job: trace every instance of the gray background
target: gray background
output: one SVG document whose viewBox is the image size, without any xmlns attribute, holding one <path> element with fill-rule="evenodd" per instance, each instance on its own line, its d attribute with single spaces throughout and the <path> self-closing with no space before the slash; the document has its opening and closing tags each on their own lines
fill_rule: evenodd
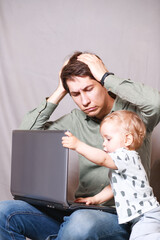
<svg viewBox="0 0 160 240">
<path fill-rule="evenodd" d="M 160 0 L 154 0 L 57 0 L 0 0 L 0 106 L 1 110 L 0 125 L 0 200 L 11 199 L 10 188 L 11 141 L 11 136 L 12 130 L 18 128 L 21 121 L 25 113 L 34 108 L 46 97 L 52 94 L 58 84 L 58 74 L 65 59 L 76 50 L 94 52 L 102 58 L 108 70 L 113 72 L 118 76 L 142 82 L 160 90 Z M 154 130 L 153 143 L 151 181 L 156 196 L 160 199 L 159 183 L 160 179 L 160 149 L 159 145 L 160 131 L 160 125 Z M 75 106 L 70 97 L 66 96 L 61 102 L 52 119 L 54 119 L 68 112 Z"/>
</svg>

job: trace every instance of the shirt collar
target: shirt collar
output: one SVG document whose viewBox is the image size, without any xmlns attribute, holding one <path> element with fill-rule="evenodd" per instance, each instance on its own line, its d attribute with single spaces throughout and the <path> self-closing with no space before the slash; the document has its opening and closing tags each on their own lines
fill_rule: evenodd
<svg viewBox="0 0 160 240">
<path fill-rule="evenodd" d="M 85 120 L 88 121 L 92 120 L 93 121 L 100 124 L 102 120 L 98 119 L 95 117 L 89 117 L 87 114 Z"/>
</svg>

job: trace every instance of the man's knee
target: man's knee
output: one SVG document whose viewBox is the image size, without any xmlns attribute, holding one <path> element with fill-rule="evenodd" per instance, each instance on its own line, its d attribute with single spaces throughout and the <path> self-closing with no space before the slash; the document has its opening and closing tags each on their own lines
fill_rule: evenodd
<svg viewBox="0 0 160 240">
<path fill-rule="evenodd" d="M 1 219 L 0 223 L 1 225 L 3 221 L 1 220 L 6 219 L 11 215 L 14 208 L 13 205 L 14 205 L 14 201 L 1 201 L 0 204 L 0 219 Z"/>
<path fill-rule="evenodd" d="M 115 240 L 129 239 L 129 231 L 125 226 L 123 227 L 118 224 L 118 222 L 117 215 L 105 212 L 93 210 L 77 210 L 68 217 L 65 217 L 60 229 L 57 240 L 61 239 L 66 240 L 75 240 L 104 239 L 117 239 Z"/>
<path fill-rule="evenodd" d="M 66 217 L 64 218 L 64 222 L 62 225 L 60 232 L 60 239 L 71 240 L 79 240 L 92 239 L 93 235 L 95 240 L 96 239 L 95 237 L 96 233 L 97 219 L 95 215 L 96 211 L 84 210 L 78 210 L 73 213 L 72 213 L 70 217 Z"/>
<path fill-rule="evenodd" d="M 4 225 L 11 223 L 14 219 L 14 215 L 15 216 L 20 212 L 25 212 L 23 211 L 27 208 L 28 204 L 26 202 L 17 200 L 18 201 L 13 200 L 9 200 L 7 201 L 1 201 L 0 204 L 0 220 L 1 218 L 0 224 L 1 226 Z"/>
</svg>

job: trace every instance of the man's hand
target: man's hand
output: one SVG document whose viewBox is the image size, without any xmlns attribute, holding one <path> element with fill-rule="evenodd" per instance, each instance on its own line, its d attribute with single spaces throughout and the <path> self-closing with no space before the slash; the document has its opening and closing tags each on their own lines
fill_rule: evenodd
<svg viewBox="0 0 160 240">
<path fill-rule="evenodd" d="M 88 65 L 89 68 L 93 75 L 97 81 L 101 81 L 102 77 L 104 74 L 104 73 L 108 72 L 108 71 L 101 59 L 100 59 L 96 56 L 93 54 L 85 53 L 87 54 L 82 54 L 79 56 L 78 56 L 77 60 L 80 61 L 81 61 Z"/>
<path fill-rule="evenodd" d="M 67 93 L 68 92 L 64 89 L 61 78 L 60 75 L 61 77 L 61 72 L 63 68 L 68 62 L 68 59 L 63 65 L 63 66 L 59 73 L 59 83 L 57 88 L 53 93 L 47 100 L 47 101 L 52 103 L 57 104 L 62 100 Z"/>
<path fill-rule="evenodd" d="M 61 76 L 62 69 L 66 66 L 69 61 L 69 59 L 67 59 L 64 63 L 59 73 L 59 83 L 58 87 L 62 89 L 64 90 L 62 91 L 65 91 L 67 93 L 63 86 Z"/>
<path fill-rule="evenodd" d="M 65 134 L 67 136 L 62 137 L 62 143 L 63 147 L 70 148 L 68 149 L 76 150 L 78 146 L 78 145 L 80 142 L 76 137 L 71 134 L 73 133 L 71 133 L 69 131 L 65 132 Z"/>
</svg>

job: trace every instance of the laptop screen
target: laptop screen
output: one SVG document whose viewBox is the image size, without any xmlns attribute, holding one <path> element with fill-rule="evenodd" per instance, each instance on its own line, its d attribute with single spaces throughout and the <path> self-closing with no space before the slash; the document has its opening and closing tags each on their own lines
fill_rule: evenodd
<svg viewBox="0 0 160 240">
<path fill-rule="evenodd" d="M 73 211 L 76 209 L 87 208 L 112 212 L 115 213 L 115 209 L 105 206 L 78 204 L 73 204 L 74 194 L 79 183 L 79 174 L 78 155 L 76 152 L 63 147 L 61 141 L 65 131 L 53 130 L 46 131 L 42 130 L 14 130 L 12 137 L 12 154 L 11 177 L 11 192 L 15 199 L 20 199 L 36 205 L 44 205 L 53 208 L 65 209 Z"/>
<path fill-rule="evenodd" d="M 58 202 L 64 205 L 67 205 L 67 191 L 69 151 L 68 149 L 62 146 L 61 139 L 65 131 L 54 131 L 32 130 L 14 130 L 12 138 L 12 156 L 11 179 L 11 192 L 13 196 L 20 196 L 24 197 L 37 199 L 52 202 Z"/>
</svg>

